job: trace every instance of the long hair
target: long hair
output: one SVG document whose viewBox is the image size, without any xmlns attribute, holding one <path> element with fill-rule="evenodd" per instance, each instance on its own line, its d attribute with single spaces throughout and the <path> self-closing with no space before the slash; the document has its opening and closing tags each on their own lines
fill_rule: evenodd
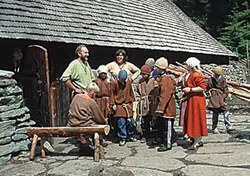
<svg viewBox="0 0 250 176">
<path fill-rule="evenodd" d="M 128 59 L 128 57 L 126 51 L 122 49 L 120 49 L 116 51 L 115 56 L 115 62 L 117 60 L 116 57 L 121 53 L 124 57 L 123 61 L 125 64 Z"/>
<path fill-rule="evenodd" d="M 201 70 L 200 66 L 193 66 L 195 67 L 191 68 L 193 72 L 197 72 L 201 74 L 202 76 L 203 74 Z"/>
</svg>

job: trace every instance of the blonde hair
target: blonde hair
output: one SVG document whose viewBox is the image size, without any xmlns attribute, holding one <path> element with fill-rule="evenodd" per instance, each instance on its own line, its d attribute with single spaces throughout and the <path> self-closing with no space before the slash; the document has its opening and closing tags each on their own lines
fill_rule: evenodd
<svg viewBox="0 0 250 176">
<path fill-rule="evenodd" d="M 201 74 L 202 76 L 203 74 L 201 70 L 200 66 L 193 66 L 195 67 L 191 68 L 193 72 L 197 72 Z"/>
<path fill-rule="evenodd" d="M 88 85 L 86 90 L 87 92 L 92 94 L 93 93 L 99 92 L 100 90 L 97 84 L 93 82 Z"/>
</svg>

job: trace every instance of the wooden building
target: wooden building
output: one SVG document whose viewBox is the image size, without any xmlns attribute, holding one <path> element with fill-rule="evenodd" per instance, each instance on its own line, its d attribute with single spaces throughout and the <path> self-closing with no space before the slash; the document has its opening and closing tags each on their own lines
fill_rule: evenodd
<svg viewBox="0 0 250 176">
<path fill-rule="evenodd" d="M 169 0 L 90 0 L 92 1 L 82 0 L 61 1 L 53 0 L 5 0 L 0 2 L 0 50 L 1 54 L 0 65 L 0 69 L 11 70 L 16 70 L 18 72 L 16 76 L 20 81 L 24 90 L 24 96 L 27 101 L 27 105 L 31 110 L 32 117 L 39 125 L 48 126 L 65 125 L 65 117 L 67 113 L 67 104 L 57 103 L 64 101 L 64 97 L 69 97 L 68 91 L 57 81 L 71 60 L 75 58 L 74 51 L 79 44 L 86 44 L 90 52 L 89 62 L 92 68 L 96 68 L 101 64 L 105 64 L 113 61 L 115 51 L 120 48 L 124 48 L 128 53 L 130 61 L 140 67 L 145 61 L 149 57 L 157 58 L 164 55 L 172 64 L 176 61 L 182 62 L 190 56 L 198 57 L 204 63 L 210 63 L 227 64 L 230 58 L 237 58 L 237 56 L 226 48 L 198 26 L 192 21 L 174 4 Z M 20 71 L 17 69 L 20 64 Z"/>
</svg>

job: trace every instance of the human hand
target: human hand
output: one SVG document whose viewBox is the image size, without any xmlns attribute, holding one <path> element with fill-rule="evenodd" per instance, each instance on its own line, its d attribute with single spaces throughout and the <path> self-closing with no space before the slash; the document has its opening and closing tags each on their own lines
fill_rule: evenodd
<svg viewBox="0 0 250 176">
<path fill-rule="evenodd" d="M 105 124 L 108 124 L 108 119 L 106 118 L 105 120 Z"/>
<path fill-rule="evenodd" d="M 115 112 L 117 110 L 117 106 L 116 105 L 112 105 L 114 106 L 112 107 Z"/>
<path fill-rule="evenodd" d="M 164 113 L 159 111 L 156 111 L 156 116 L 163 116 Z"/>
<path fill-rule="evenodd" d="M 191 92 L 191 88 L 190 87 L 186 87 L 181 90 L 185 93 L 187 93 Z"/>
<path fill-rule="evenodd" d="M 180 99 L 180 103 L 181 103 L 187 100 L 187 99 L 188 98 L 184 97 Z"/>
<path fill-rule="evenodd" d="M 80 89 L 75 88 L 77 89 L 74 90 L 76 94 L 82 94 L 84 92 Z"/>
</svg>

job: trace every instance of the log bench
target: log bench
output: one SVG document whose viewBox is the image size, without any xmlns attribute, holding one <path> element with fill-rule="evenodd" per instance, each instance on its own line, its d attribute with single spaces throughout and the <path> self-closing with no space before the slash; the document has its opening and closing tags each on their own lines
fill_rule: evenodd
<svg viewBox="0 0 250 176">
<path fill-rule="evenodd" d="M 46 137 L 69 137 L 83 135 L 89 135 L 93 136 L 94 134 L 94 161 L 99 161 L 100 159 L 104 159 L 103 137 L 103 135 L 107 135 L 109 133 L 110 129 L 109 125 L 90 125 L 92 126 L 80 127 L 31 127 L 27 128 L 27 132 L 29 136 L 33 138 L 32 140 L 32 144 L 30 152 L 30 160 L 33 160 L 35 155 L 35 150 L 37 143 L 38 137 L 41 137 L 40 143 L 41 147 L 41 156 L 45 158 L 45 154 L 44 143 Z"/>
</svg>

